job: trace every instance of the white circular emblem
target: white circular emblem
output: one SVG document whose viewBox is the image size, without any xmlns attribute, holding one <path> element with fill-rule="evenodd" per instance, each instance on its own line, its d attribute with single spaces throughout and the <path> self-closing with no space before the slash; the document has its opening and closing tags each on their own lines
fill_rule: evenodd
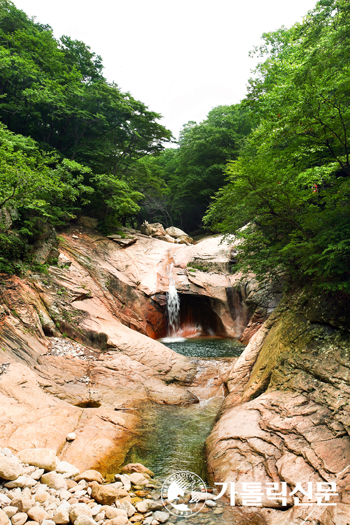
<svg viewBox="0 0 350 525">
<path fill-rule="evenodd" d="M 199 476 L 189 471 L 178 471 L 168 477 L 163 483 L 161 496 L 162 498 L 163 504 L 170 513 L 176 516 L 192 516 L 196 514 L 204 507 L 207 496 L 207 492 L 205 484 Z"/>
</svg>

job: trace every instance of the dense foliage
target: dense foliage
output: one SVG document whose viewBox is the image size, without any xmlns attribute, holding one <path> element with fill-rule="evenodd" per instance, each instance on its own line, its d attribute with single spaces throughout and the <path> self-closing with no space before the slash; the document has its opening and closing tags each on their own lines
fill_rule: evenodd
<svg viewBox="0 0 350 525">
<path fill-rule="evenodd" d="M 350 111 L 350 3 L 345 0 L 321 0 L 302 22 L 263 36 L 265 43 L 255 51 L 262 59 L 250 81 L 248 97 L 239 104 L 214 108 L 202 123 L 190 122 L 183 127 L 177 147 L 164 149 L 164 144 L 172 139 L 171 133 L 158 123 L 160 116 L 104 78 L 102 60 L 85 44 L 65 36 L 56 41 L 50 27 L 32 21 L 9 0 L 0 0 L 0 270 L 13 271 L 11 260 L 26 259 L 44 223 L 62 227 L 83 213 L 96 217 L 104 231 L 114 231 L 120 222 L 138 225 L 145 219 L 182 227 L 189 232 L 201 227 L 204 213 L 206 226 L 228 234 L 234 233 L 241 239 L 237 268 L 255 272 L 259 278 L 281 272 L 293 282 L 308 282 L 327 290 L 350 290 L 350 161 L 349 157 Z"/>
<path fill-rule="evenodd" d="M 128 93 L 122 93 L 116 85 L 107 82 L 103 75 L 102 61 L 82 42 L 73 40 L 65 36 L 58 40 L 54 38 L 50 27 L 31 20 L 9 0 L 0 0 L 0 120 L 10 130 L 19 135 L 30 137 L 37 143 L 26 150 L 26 165 L 31 166 L 33 186 L 30 194 L 35 195 L 35 188 L 46 184 L 46 174 L 42 182 L 43 170 L 35 164 L 48 161 L 44 154 L 54 154 L 55 160 L 61 159 L 61 166 L 68 166 L 70 162 L 75 162 L 74 166 L 80 165 L 84 185 L 89 188 L 89 206 L 86 198 L 74 197 L 76 211 L 92 211 L 101 221 L 117 221 L 136 214 L 139 209 L 137 202 L 143 197 L 137 190 L 134 167 L 141 157 L 163 150 L 163 142 L 171 139 L 171 133 L 157 122 L 161 115 L 150 111 L 143 103 L 136 100 Z M 26 141 L 9 136 L 2 127 L 1 144 L 4 148 L 5 141 Z M 67 179 L 65 190 L 67 203 L 75 187 Z M 61 216 L 70 216 L 70 206 L 61 201 Z M 21 207 L 15 197 L 1 205 Z M 42 192 L 40 199 L 50 208 L 51 201 Z M 40 214 L 44 208 L 44 203 L 38 210 L 33 203 L 33 208 Z M 15 182 L 10 178 L 6 184 L 14 188 Z M 20 191 L 17 185 L 16 194 L 19 199 Z M 21 178 L 21 166 L 17 171 Z M 23 217 L 20 209 L 17 216 Z M 129 177 L 131 171 L 134 177 Z"/>
<path fill-rule="evenodd" d="M 225 180 L 224 169 L 228 160 L 236 159 L 245 137 L 250 133 L 252 125 L 252 118 L 250 110 L 240 104 L 229 106 L 220 106 L 210 111 L 206 119 L 200 123 L 190 122 L 184 126 L 180 135 L 179 146 L 176 150 L 168 149 L 156 157 L 152 156 L 146 157 L 141 162 L 150 175 L 156 178 L 164 184 L 160 184 L 158 194 L 152 188 L 152 192 L 145 192 L 147 199 L 143 202 L 142 211 L 143 218 L 149 218 L 171 224 L 179 225 L 189 232 L 202 226 L 202 219 L 212 197 L 222 186 Z"/>
<path fill-rule="evenodd" d="M 237 160 L 229 163 L 226 169 L 228 184 L 219 191 L 205 219 L 224 232 L 238 233 L 242 240 L 239 259 L 241 268 L 251 269 L 261 277 L 272 271 L 283 272 L 295 281 L 308 282 L 327 290 L 350 290 L 350 176 L 349 153 L 350 111 L 350 2 L 342 0 L 320 0 L 313 11 L 306 16 L 301 24 L 264 35 L 264 45 L 257 51 L 264 59 L 257 68 L 255 77 L 251 80 L 247 104 L 260 121 L 249 137 Z"/>
</svg>

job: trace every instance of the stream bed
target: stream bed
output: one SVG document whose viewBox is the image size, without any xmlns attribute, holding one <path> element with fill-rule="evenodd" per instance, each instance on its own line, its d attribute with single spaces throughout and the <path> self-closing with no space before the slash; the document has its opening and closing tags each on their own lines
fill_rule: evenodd
<svg viewBox="0 0 350 525">
<path fill-rule="evenodd" d="M 220 406 L 223 400 L 223 396 L 217 396 L 207 400 L 200 400 L 200 403 L 187 406 L 180 406 L 152 404 L 144 410 L 141 432 L 141 439 L 130 450 L 125 461 L 135 463 L 139 462 L 151 469 L 157 478 L 167 476 L 178 470 L 188 470 L 198 475 L 206 481 L 206 470 L 204 452 L 204 443 L 210 433 Z M 182 338 L 166 338 L 161 341 L 175 351 L 188 357 L 214 360 L 240 356 L 245 346 L 233 339 L 211 338 L 186 339 Z"/>
<path fill-rule="evenodd" d="M 218 395 L 207 400 L 202 400 L 198 403 L 187 406 L 182 406 L 151 404 L 144 409 L 139 441 L 131 448 L 125 459 L 125 463 L 141 463 L 152 470 L 158 483 L 163 482 L 166 477 L 180 470 L 190 471 L 198 475 L 207 483 L 207 478 L 204 447 L 205 441 L 212 429 L 219 409 L 224 399 L 222 395 Z M 164 338 L 162 342 L 173 350 L 188 357 L 211 361 L 221 360 L 238 356 L 244 351 L 244 345 L 233 339 L 213 338 L 204 338 L 188 339 L 172 337 L 174 338 Z M 223 502 L 218 501 L 215 513 L 211 512 L 207 515 L 200 514 L 186 521 L 186 525 L 201 523 L 206 524 L 227 523 L 223 516 L 224 510 Z M 183 518 L 173 516 L 170 522 L 183 521 Z M 204 510 L 208 511 L 207 506 Z"/>
</svg>

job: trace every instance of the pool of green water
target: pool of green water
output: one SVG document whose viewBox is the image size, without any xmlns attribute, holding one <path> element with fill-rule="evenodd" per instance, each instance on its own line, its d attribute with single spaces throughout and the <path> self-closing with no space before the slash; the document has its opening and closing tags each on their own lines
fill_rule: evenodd
<svg viewBox="0 0 350 525">
<path fill-rule="evenodd" d="M 205 441 L 213 427 L 216 416 L 223 399 L 222 397 L 215 397 L 209 400 L 200 401 L 200 403 L 187 406 L 181 406 L 153 404 L 144 409 L 139 438 L 136 445 L 132 447 L 127 456 L 125 462 L 142 463 L 153 471 L 157 478 L 165 477 L 177 470 L 188 470 L 195 473 L 205 480 L 206 476 L 206 469 L 204 449 Z M 195 357 L 206 359 L 235 357 L 240 355 L 245 346 L 233 339 L 206 338 L 196 339 L 168 339 L 163 339 L 164 344 L 180 354 L 190 357 Z"/>
<path fill-rule="evenodd" d="M 203 401 L 198 404 L 186 406 L 152 405 L 145 410 L 143 421 L 138 442 L 130 451 L 125 462 L 142 463 L 153 471 L 156 477 L 165 477 L 179 470 L 188 470 L 197 474 L 205 481 L 206 475 L 206 470 L 204 454 L 204 443 L 212 428 L 217 413 L 223 399 L 217 397 L 207 401 Z"/>
<path fill-rule="evenodd" d="M 178 338 L 165 338 L 161 340 L 161 342 L 176 352 L 189 357 L 210 358 L 238 357 L 243 351 L 245 347 L 243 344 L 234 339 L 212 338 L 194 338 L 190 339 Z"/>
</svg>

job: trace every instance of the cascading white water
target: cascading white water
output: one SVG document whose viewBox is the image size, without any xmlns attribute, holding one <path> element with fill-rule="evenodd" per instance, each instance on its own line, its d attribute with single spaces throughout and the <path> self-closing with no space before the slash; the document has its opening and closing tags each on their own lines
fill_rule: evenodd
<svg viewBox="0 0 350 525">
<path fill-rule="evenodd" d="M 168 336 L 171 336 L 175 334 L 179 328 L 180 322 L 180 300 L 176 288 L 174 284 L 169 284 L 169 288 L 167 294 L 167 304 L 168 326 Z"/>
<path fill-rule="evenodd" d="M 168 328 L 168 337 L 174 336 L 179 328 L 180 326 L 180 300 L 174 281 L 172 277 L 173 263 L 171 263 L 168 274 L 169 276 L 169 288 L 167 294 L 167 306 Z"/>
</svg>

